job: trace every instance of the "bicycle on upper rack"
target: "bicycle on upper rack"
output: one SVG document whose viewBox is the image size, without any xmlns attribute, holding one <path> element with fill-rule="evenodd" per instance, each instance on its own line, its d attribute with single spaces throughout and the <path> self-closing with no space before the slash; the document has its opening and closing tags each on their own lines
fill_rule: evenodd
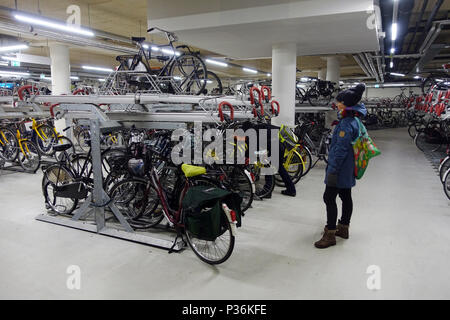
<svg viewBox="0 0 450 320">
<path fill-rule="evenodd" d="M 174 46 L 178 39 L 174 33 L 158 28 L 154 27 L 147 30 L 150 33 L 155 30 L 162 32 L 166 35 L 168 43 L 164 45 L 159 45 L 153 44 L 149 46 L 144 45 L 145 37 L 132 37 L 133 42 L 137 45 L 139 50 L 137 54 L 133 55 L 122 55 L 115 59 L 121 63 L 117 71 L 136 71 L 145 73 L 157 80 L 161 91 L 169 93 L 182 93 L 198 95 L 204 93 L 205 87 L 207 86 L 208 76 L 212 76 L 207 70 L 204 62 L 198 52 L 193 52 L 188 46 L 184 45 Z M 149 88 L 149 84 L 145 77 L 131 74 L 126 76 L 128 83 L 136 86 L 141 90 L 145 90 Z M 154 67 L 152 61 L 157 60 L 162 66 Z M 152 56 L 152 51 L 160 52 L 160 55 Z M 180 49 L 188 51 L 179 52 Z"/>
<path fill-rule="evenodd" d="M 315 78 L 310 78 L 310 83 L 306 90 L 297 85 L 296 90 L 296 99 L 300 104 L 307 100 L 313 106 L 327 106 L 331 102 L 333 95 L 335 91 L 335 83 L 329 81 L 325 81 Z"/>
</svg>

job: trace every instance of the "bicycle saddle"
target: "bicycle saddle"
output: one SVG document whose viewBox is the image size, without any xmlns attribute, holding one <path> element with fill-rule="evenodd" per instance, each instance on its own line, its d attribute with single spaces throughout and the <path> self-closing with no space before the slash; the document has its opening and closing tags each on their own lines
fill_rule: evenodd
<svg viewBox="0 0 450 320">
<path fill-rule="evenodd" d="M 58 152 L 62 152 L 67 150 L 71 148 L 72 146 L 71 144 L 67 143 L 63 144 L 59 144 L 54 146 L 53 149 L 54 151 Z"/>
<path fill-rule="evenodd" d="M 193 177 L 207 173 L 206 172 L 206 168 L 202 167 L 185 164 L 182 164 L 181 168 L 183 172 L 187 178 Z"/>
<path fill-rule="evenodd" d="M 132 41 L 140 43 L 145 41 L 147 39 L 144 37 L 131 37 L 131 39 Z"/>
</svg>

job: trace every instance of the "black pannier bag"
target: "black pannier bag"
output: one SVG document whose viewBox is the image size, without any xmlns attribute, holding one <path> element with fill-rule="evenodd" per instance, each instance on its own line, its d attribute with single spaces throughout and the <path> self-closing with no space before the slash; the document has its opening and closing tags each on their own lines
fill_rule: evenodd
<svg viewBox="0 0 450 320">
<path fill-rule="evenodd" d="M 233 210 L 236 214 L 237 227 L 241 226 L 241 206 L 242 199 L 239 194 L 218 188 L 209 186 L 194 186 L 189 188 L 182 202 L 185 220 L 184 221 L 187 230 L 196 237 L 203 240 L 213 241 L 227 230 L 227 218 L 223 210 L 222 204 L 226 204 L 229 209 Z"/>
</svg>

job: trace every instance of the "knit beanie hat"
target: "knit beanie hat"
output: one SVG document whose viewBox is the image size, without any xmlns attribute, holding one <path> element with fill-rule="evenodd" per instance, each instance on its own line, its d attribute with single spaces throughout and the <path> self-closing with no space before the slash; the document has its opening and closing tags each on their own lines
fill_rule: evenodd
<svg viewBox="0 0 450 320">
<path fill-rule="evenodd" d="M 346 107 L 352 107 L 358 104 L 362 97 L 365 90 L 365 85 L 363 84 L 358 84 L 356 87 L 352 88 L 342 91 L 337 95 L 336 99 L 338 102 L 342 102 Z"/>
</svg>

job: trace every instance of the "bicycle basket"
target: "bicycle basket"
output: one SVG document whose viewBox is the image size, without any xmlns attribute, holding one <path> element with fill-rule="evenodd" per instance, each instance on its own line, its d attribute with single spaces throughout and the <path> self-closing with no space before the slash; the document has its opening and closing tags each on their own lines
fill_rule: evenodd
<svg viewBox="0 0 450 320">
<path fill-rule="evenodd" d="M 144 160 L 142 159 L 130 159 L 128 162 L 128 169 L 129 171 L 132 175 L 141 177 L 145 175 L 145 167 Z"/>
<path fill-rule="evenodd" d="M 291 145 L 295 145 L 298 144 L 299 139 L 292 129 L 284 125 L 282 125 L 279 132 L 279 137 L 281 141 L 281 142 L 285 143 L 285 142 Z"/>
</svg>

